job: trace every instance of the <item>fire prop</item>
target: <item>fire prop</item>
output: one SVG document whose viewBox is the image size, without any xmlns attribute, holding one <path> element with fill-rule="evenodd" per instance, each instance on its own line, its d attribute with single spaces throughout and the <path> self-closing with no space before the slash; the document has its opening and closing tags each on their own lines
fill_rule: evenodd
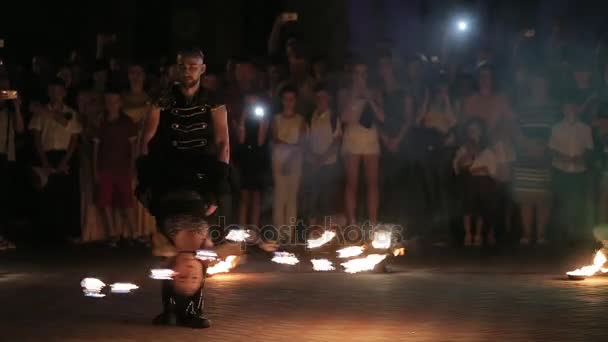
<svg viewBox="0 0 608 342">
<path fill-rule="evenodd" d="M 151 279 L 160 280 L 172 280 L 177 273 L 170 269 L 151 269 L 150 272 L 149 276 Z"/>
<path fill-rule="evenodd" d="M 317 248 L 322 246 L 330 242 L 336 235 L 336 233 L 332 231 L 324 231 L 322 235 L 319 238 L 315 239 L 311 239 L 307 240 L 307 244 L 309 249 Z"/>
<path fill-rule="evenodd" d="M 212 275 L 222 273 L 227 273 L 231 271 L 236 265 L 238 260 L 237 256 L 227 256 L 225 259 L 213 265 L 208 267 L 206 271 L 208 275 Z"/>
<path fill-rule="evenodd" d="M 214 261 L 218 259 L 218 255 L 215 251 L 207 250 L 197 250 L 196 253 L 196 258 L 202 261 Z"/>
<path fill-rule="evenodd" d="M 129 293 L 139 288 L 140 287 L 136 285 L 131 283 L 114 283 L 110 285 L 111 291 L 113 293 Z"/>
<path fill-rule="evenodd" d="M 358 256 L 362 254 L 363 254 L 364 248 L 365 247 L 359 246 L 350 246 L 352 247 L 347 247 L 340 249 L 336 251 L 338 253 L 338 257 L 343 259 L 345 258 L 349 258 Z"/>
<path fill-rule="evenodd" d="M 382 230 L 374 232 L 374 237 L 372 243 L 373 248 L 376 249 L 386 249 L 390 248 L 392 240 L 392 235 L 390 231 Z"/>
<path fill-rule="evenodd" d="M 333 266 L 332 262 L 327 259 L 312 259 L 311 262 L 313 265 L 313 270 L 316 271 L 334 271 L 335 267 Z"/>
<path fill-rule="evenodd" d="M 604 264 L 608 261 L 605 255 L 599 250 L 595 255 L 592 265 L 587 265 L 575 270 L 566 273 L 570 279 L 574 279 L 579 280 L 585 279 L 587 277 L 593 276 L 600 273 L 608 273 L 608 269 L 603 268 Z"/>
<path fill-rule="evenodd" d="M 345 268 L 345 272 L 350 273 L 357 273 L 365 271 L 370 271 L 374 269 L 376 265 L 383 261 L 387 256 L 379 254 L 372 254 L 367 256 L 350 260 L 341 264 Z"/>
<path fill-rule="evenodd" d="M 276 263 L 281 264 L 291 265 L 295 265 L 299 263 L 299 259 L 292 253 L 284 252 L 274 252 L 274 256 L 271 260 Z"/>
<path fill-rule="evenodd" d="M 227 240 L 235 242 L 245 242 L 249 237 L 250 239 L 251 235 L 248 230 L 242 229 L 237 229 L 233 230 L 230 230 L 226 237 L 226 241 Z"/>
<path fill-rule="evenodd" d="M 341 264 L 345 268 L 345 272 L 352 274 L 361 272 L 366 271 L 370 271 L 374 269 L 376 265 L 383 261 L 387 256 L 387 255 L 376 254 L 372 254 L 365 257 L 350 260 Z"/>
<path fill-rule="evenodd" d="M 85 296 L 99 298 L 105 297 L 105 294 L 100 293 L 106 285 L 100 280 L 96 278 L 84 278 L 80 283 Z"/>
</svg>

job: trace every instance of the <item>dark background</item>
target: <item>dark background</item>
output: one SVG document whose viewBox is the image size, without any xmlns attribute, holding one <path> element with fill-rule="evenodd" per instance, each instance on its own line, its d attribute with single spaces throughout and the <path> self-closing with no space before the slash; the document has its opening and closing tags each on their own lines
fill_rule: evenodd
<svg viewBox="0 0 608 342">
<path fill-rule="evenodd" d="M 0 16 L 0 38 L 5 39 L 5 47 L 1 53 L 4 58 L 21 59 L 42 53 L 58 58 L 77 46 L 91 52 L 95 49 L 95 35 L 99 32 L 116 32 L 119 38 L 121 55 L 130 56 L 141 54 L 167 55 L 178 46 L 193 43 L 203 47 L 212 61 L 220 62 L 235 54 L 265 55 L 267 38 L 276 15 L 283 11 L 297 11 L 300 17 L 298 32 L 309 48 L 311 55 L 324 53 L 337 60 L 348 51 L 358 51 L 368 49 L 378 42 L 386 41 L 404 51 L 420 48 L 433 49 L 439 40 L 440 32 L 457 16 L 463 14 L 473 19 L 476 37 L 483 37 L 484 44 L 501 46 L 512 32 L 532 26 L 541 34 L 547 33 L 555 16 L 563 16 L 564 25 L 583 42 L 594 40 L 600 30 L 605 28 L 606 1 L 592 0 L 583 1 L 563 0 L 445 0 L 327 0 L 323 1 L 291 0 L 154 1 L 134 0 L 78 1 L 47 1 L 11 0 L 2 2 Z"/>
</svg>

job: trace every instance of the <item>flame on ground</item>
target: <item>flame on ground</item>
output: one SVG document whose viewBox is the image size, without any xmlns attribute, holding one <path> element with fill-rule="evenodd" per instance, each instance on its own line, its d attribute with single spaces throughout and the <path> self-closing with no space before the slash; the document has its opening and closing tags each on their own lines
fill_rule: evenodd
<svg viewBox="0 0 608 342">
<path fill-rule="evenodd" d="M 332 231 L 324 231 L 322 235 L 319 238 L 315 239 L 311 239 L 307 240 L 308 248 L 317 248 L 328 243 L 335 237 L 336 233 Z"/>
<path fill-rule="evenodd" d="M 299 259 L 292 253 L 284 252 L 274 252 L 274 256 L 271 260 L 276 263 L 280 264 L 293 265 L 299 263 Z"/>
<path fill-rule="evenodd" d="M 234 267 L 236 267 L 238 259 L 237 256 L 230 255 L 232 256 L 226 256 L 225 260 L 220 261 L 217 263 L 207 268 L 207 273 L 208 275 L 212 275 L 222 273 L 227 273 L 231 271 Z"/>
<path fill-rule="evenodd" d="M 397 248 L 393 249 L 393 256 L 397 257 L 400 256 L 404 256 L 405 254 L 405 248 L 403 247 L 399 247 L 401 248 Z"/>
<path fill-rule="evenodd" d="M 592 265 L 587 265 L 573 271 L 567 272 L 567 276 L 580 277 L 585 277 L 592 276 L 596 274 L 601 272 L 603 273 L 607 273 L 608 269 L 602 268 L 607 261 L 606 256 L 599 250 L 595 255 Z"/>
<path fill-rule="evenodd" d="M 337 250 L 338 256 L 340 258 L 349 258 L 361 255 L 363 252 L 364 248 L 361 246 L 349 246 L 351 247 L 347 247 Z"/>
<path fill-rule="evenodd" d="M 391 239 L 392 235 L 390 231 L 384 230 L 374 231 L 374 237 L 372 243 L 373 248 L 378 249 L 386 249 L 390 248 L 391 244 Z"/>
<path fill-rule="evenodd" d="M 226 237 L 226 241 L 227 240 L 235 242 L 245 242 L 251 235 L 248 230 L 242 229 L 237 229 L 233 230 L 230 230 Z"/>
<path fill-rule="evenodd" d="M 383 261 L 387 256 L 387 255 L 376 254 L 372 254 L 365 257 L 350 260 L 341 264 L 345 268 L 345 272 L 353 274 L 353 273 L 357 273 L 365 271 L 370 271 L 374 269 L 376 265 Z"/>
<path fill-rule="evenodd" d="M 151 269 L 150 272 L 149 276 L 151 279 L 160 280 L 172 280 L 176 274 L 176 272 L 170 269 Z"/>
<path fill-rule="evenodd" d="M 313 270 L 316 271 L 331 271 L 335 270 L 335 268 L 332 263 L 332 262 L 327 259 L 312 259 L 311 262 L 313 265 Z"/>
<path fill-rule="evenodd" d="M 136 290 L 140 287 L 136 285 L 131 283 L 114 283 L 110 285 L 112 294 L 113 293 L 129 293 L 132 291 Z"/>
</svg>

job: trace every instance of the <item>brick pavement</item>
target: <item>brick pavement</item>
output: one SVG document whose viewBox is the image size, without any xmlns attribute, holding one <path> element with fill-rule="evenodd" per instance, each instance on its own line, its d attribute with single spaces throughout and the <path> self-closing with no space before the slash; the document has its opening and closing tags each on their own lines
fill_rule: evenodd
<svg viewBox="0 0 608 342">
<path fill-rule="evenodd" d="M 608 277 L 578 282 L 564 281 L 560 267 L 528 267 L 514 259 L 510 264 L 502 259 L 487 265 L 472 262 L 430 263 L 404 261 L 395 267 L 396 273 L 347 275 L 340 273 L 313 273 L 293 271 L 263 265 L 256 259 L 243 266 L 242 272 L 210 278 L 207 287 L 207 308 L 214 325 L 211 329 L 199 331 L 182 328 L 151 327 L 150 320 L 159 311 L 158 283 L 145 277 L 146 269 L 152 262 L 146 256 L 137 254 L 128 258 L 118 252 L 96 253 L 80 252 L 74 257 L 67 253 L 61 257 L 41 258 L 0 255 L 0 303 L 4 304 L 0 318 L 0 341 L 346 341 L 608 341 L 608 330 L 604 322 L 608 314 Z M 78 282 L 85 276 L 98 276 L 109 281 L 133 281 L 141 286 L 141 290 L 129 295 L 113 295 L 99 300 L 82 297 Z"/>
</svg>

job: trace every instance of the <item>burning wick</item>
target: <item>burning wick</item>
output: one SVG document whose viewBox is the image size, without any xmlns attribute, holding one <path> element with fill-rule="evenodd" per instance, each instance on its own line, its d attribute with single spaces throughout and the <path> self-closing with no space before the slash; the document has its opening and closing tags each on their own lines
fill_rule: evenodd
<svg viewBox="0 0 608 342">
<path fill-rule="evenodd" d="M 300 262 L 299 261 L 295 255 L 291 253 L 285 252 L 274 252 L 274 256 L 271 261 L 279 264 L 294 265 Z"/>
<path fill-rule="evenodd" d="M 248 230 L 241 229 L 238 229 L 234 230 L 230 230 L 226 237 L 226 241 L 227 240 L 235 242 L 244 242 L 251 236 Z"/>
<path fill-rule="evenodd" d="M 335 270 L 335 268 L 332 264 L 332 262 L 326 259 L 312 259 L 311 262 L 313 265 L 313 270 L 316 271 L 331 271 Z"/>
<path fill-rule="evenodd" d="M 607 262 L 607 258 L 601 251 L 597 251 L 593 260 L 593 264 L 584 266 L 581 268 L 565 273 L 572 279 L 584 279 L 585 277 L 589 277 L 595 275 L 599 273 L 608 273 L 608 269 L 603 268 L 604 264 Z"/>
<path fill-rule="evenodd" d="M 107 285 L 97 278 L 84 278 L 80 283 L 85 296 L 99 298 L 105 297 L 105 294 L 101 293 L 102 289 Z"/>
<path fill-rule="evenodd" d="M 374 269 L 377 264 L 383 261 L 386 257 L 386 255 L 372 254 L 365 257 L 350 260 L 341 264 L 345 268 L 345 272 L 353 274 L 365 271 L 370 271 Z"/>
<path fill-rule="evenodd" d="M 337 250 L 338 256 L 340 258 L 349 258 L 361 255 L 363 252 L 363 247 L 359 246 L 352 246 L 350 247 L 346 247 L 339 250 Z"/>
<path fill-rule="evenodd" d="M 372 242 L 372 244 L 373 248 L 378 249 L 386 249 L 390 248 L 391 244 L 391 235 L 392 235 L 390 231 L 382 230 L 374 232 L 374 238 Z"/>
<path fill-rule="evenodd" d="M 172 280 L 177 273 L 170 269 L 152 269 L 151 268 L 149 277 L 152 279 L 159 280 Z"/>
<path fill-rule="evenodd" d="M 197 250 L 196 253 L 196 258 L 203 261 L 214 261 L 218 259 L 218 256 L 216 252 L 209 250 Z"/>
<path fill-rule="evenodd" d="M 315 239 L 311 239 L 307 240 L 308 248 L 317 248 L 329 242 L 335 237 L 336 233 L 332 231 L 324 231 L 322 235 L 319 238 Z"/>
<path fill-rule="evenodd" d="M 208 275 L 212 275 L 220 273 L 227 273 L 231 271 L 236 265 L 237 259 L 238 261 L 237 256 L 227 256 L 225 260 L 220 261 L 217 263 L 207 268 L 207 273 Z"/>
<path fill-rule="evenodd" d="M 130 283 L 114 283 L 110 285 L 112 294 L 113 293 L 129 293 L 139 288 L 137 285 Z"/>
</svg>

